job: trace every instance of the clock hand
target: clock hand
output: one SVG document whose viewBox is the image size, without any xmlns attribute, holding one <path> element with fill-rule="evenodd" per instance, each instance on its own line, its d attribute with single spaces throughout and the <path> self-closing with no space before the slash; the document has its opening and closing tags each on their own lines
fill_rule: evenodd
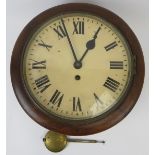
<svg viewBox="0 0 155 155">
<path fill-rule="evenodd" d="M 92 39 L 88 41 L 87 40 L 86 47 L 87 49 L 86 50 L 79 61 L 81 63 L 84 58 L 90 49 L 91 50 L 95 48 L 95 41 L 99 32 L 101 29 L 101 27 L 99 27 L 95 34 L 94 33 L 93 39 Z"/>
<path fill-rule="evenodd" d="M 68 41 L 72 52 L 74 58 L 76 63 L 78 61 L 73 47 L 69 36 L 65 25 L 63 19 L 61 17 L 61 21 L 66 34 L 67 38 Z"/>
</svg>

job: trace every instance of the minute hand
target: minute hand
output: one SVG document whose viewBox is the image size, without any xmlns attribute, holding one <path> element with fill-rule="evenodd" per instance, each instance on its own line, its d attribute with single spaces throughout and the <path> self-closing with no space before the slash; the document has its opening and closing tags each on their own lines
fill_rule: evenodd
<svg viewBox="0 0 155 155">
<path fill-rule="evenodd" d="M 95 41 L 99 32 L 101 29 L 101 27 L 99 27 L 95 34 L 94 33 L 93 39 L 89 40 L 86 44 L 86 48 L 88 48 L 86 50 L 79 61 L 79 62 L 83 62 L 82 61 L 90 49 L 91 50 L 95 48 Z"/>
<path fill-rule="evenodd" d="M 69 36 L 65 25 L 63 19 L 61 17 L 61 21 L 66 34 L 67 39 L 69 43 L 70 47 L 74 57 L 75 62 L 77 62 L 77 58 L 73 47 Z"/>
</svg>

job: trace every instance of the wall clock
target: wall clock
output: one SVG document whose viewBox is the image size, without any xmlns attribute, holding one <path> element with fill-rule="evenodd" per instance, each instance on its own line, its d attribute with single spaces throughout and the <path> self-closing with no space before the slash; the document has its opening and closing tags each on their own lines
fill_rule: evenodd
<svg viewBox="0 0 155 155">
<path fill-rule="evenodd" d="M 13 88 L 17 98 L 20 104 L 27 114 L 35 121 L 42 126 L 50 130 L 69 135 L 87 135 L 97 133 L 105 130 L 115 125 L 119 122 L 131 111 L 139 96 L 142 88 L 144 77 L 144 61 L 142 51 L 139 43 L 135 35 L 126 23 L 118 16 L 104 8 L 89 4 L 73 3 L 75 4 L 66 4 L 49 9 L 40 14 L 31 21 L 23 30 L 17 40 L 13 50 L 11 65 L 11 76 Z"/>
</svg>

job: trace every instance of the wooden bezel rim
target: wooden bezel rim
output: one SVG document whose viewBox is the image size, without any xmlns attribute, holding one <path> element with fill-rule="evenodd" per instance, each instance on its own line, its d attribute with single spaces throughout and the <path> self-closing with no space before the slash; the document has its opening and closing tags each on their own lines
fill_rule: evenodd
<svg viewBox="0 0 155 155">
<path fill-rule="evenodd" d="M 17 40 L 13 50 L 11 62 L 11 78 L 14 91 L 17 98 L 20 104 L 27 114 L 35 121 L 42 126 L 48 129 L 65 134 L 70 135 L 87 135 L 97 133 L 105 130 L 113 126 L 122 120 L 131 110 L 136 103 L 141 92 L 143 84 L 144 78 L 144 60 L 141 47 L 136 37 L 132 31 L 126 23 L 119 17 L 110 11 L 104 8 L 95 5 L 82 3 L 69 3 L 71 4 L 66 4 L 55 7 L 47 10 L 40 14 L 31 21 L 23 30 Z M 68 13 L 71 12 L 84 12 L 92 14 L 100 17 L 105 19 L 116 27 L 126 39 L 131 49 L 132 55 L 136 57 L 136 63 L 135 67 L 136 73 L 133 78 L 132 84 L 131 85 L 126 96 L 122 102 L 114 111 L 110 112 L 107 116 L 102 119 L 99 119 L 91 123 L 86 121 L 76 122 L 64 121 L 57 117 L 53 116 L 49 116 L 46 112 L 42 110 L 37 106 L 25 87 L 23 80 L 22 73 L 22 59 L 26 45 L 29 39 L 35 30 L 50 18 L 62 14 Z"/>
</svg>

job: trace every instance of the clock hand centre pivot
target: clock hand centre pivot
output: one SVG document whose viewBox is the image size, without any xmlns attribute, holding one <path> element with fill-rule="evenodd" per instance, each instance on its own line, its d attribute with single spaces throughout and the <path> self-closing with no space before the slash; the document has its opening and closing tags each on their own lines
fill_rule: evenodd
<svg viewBox="0 0 155 155">
<path fill-rule="evenodd" d="M 74 64 L 74 68 L 76 69 L 80 69 L 82 67 L 82 63 L 79 61 L 75 61 Z"/>
</svg>

